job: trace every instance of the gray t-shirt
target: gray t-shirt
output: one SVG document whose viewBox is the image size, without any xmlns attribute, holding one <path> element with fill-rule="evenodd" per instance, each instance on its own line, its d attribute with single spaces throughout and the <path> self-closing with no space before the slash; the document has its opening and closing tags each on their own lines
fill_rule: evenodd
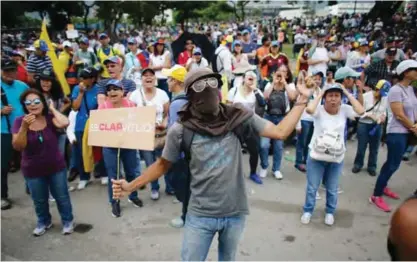
<svg viewBox="0 0 417 262">
<path fill-rule="evenodd" d="M 390 90 L 388 94 L 388 103 L 398 102 L 402 103 L 405 115 L 414 123 L 417 121 L 417 99 L 412 86 L 407 87 L 403 87 L 398 84 L 393 86 Z M 387 129 L 387 133 L 409 133 L 409 130 L 393 115 L 388 124 Z"/>
<path fill-rule="evenodd" d="M 224 217 L 248 214 L 248 210 L 247 197 L 245 187 L 241 146 L 238 137 L 232 132 L 222 136 L 213 137 L 203 136 L 195 133 L 191 145 L 191 158 L 190 162 L 191 182 L 191 194 L 188 209 L 189 213 L 197 216 L 218 217 Z M 176 122 L 168 131 L 166 142 L 162 155 L 163 158 L 171 162 L 175 162 L 180 158 L 183 130 L 183 126 Z M 249 119 L 254 132 L 261 133 L 268 122 L 255 114 Z"/>
</svg>

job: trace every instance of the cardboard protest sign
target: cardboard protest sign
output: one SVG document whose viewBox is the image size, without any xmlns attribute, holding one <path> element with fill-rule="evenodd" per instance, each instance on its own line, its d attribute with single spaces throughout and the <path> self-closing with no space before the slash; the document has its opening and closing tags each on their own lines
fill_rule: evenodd
<svg viewBox="0 0 417 262">
<path fill-rule="evenodd" d="M 77 30 L 67 30 L 66 33 L 67 38 L 70 39 L 75 39 L 79 37 L 79 34 Z"/>
<path fill-rule="evenodd" d="M 132 107 L 130 108 L 124 108 L 97 110 L 90 111 L 90 115 L 88 145 L 93 146 L 134 149 L 149 150 L 154 150 L 155 131 L 156 109 L 155 107 Z"/>
</svg>

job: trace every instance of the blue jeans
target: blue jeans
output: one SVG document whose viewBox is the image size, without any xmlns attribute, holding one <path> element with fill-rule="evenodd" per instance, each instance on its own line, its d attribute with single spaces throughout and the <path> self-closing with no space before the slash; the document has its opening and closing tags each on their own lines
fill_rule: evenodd
<svg viewBox="0 0 417 262">
<path fill-rule="evenodd" d="M 326 213 L 330 214 L 334 214 L 337 204 L 338 192 L 337 194 L 339 179 L 343 169 L 343 162 L 339 163 L 327 162 L 315 160 L 309 156 L 307 160 L 307 182 L 305 203 L 303 208 L 305 212 L 313 213 L 316 201 L 316 193 L 323 179 L 325 183 L 326 189 Z"/>
<path fill-rule="evenodd" d="M 312 137 L 314 129 L 314 122 L 310 121 L 301 120 L 301 133 L 297 135 L 296 154 L 296 158 L 295 165 L 298 166 L 302 164 L 306 164 L 307 159 L 308 155 L 308 147 Z"/>
<path fill-rule="evenodd" d="M 401 163 L 403 155 L 407 148 L 407 144 L 408 134 L 396 133 L 389 133 L 386 137 L 386 142 L 388 151 L 387 155 L 387 159 L 382 167 L 375 186 L 373 196 L 382 196 L 384 188 L 387 186 L 388 182 L 391 177 L 398 169 Z"/>
<path fill-rule="evenodd" d="M 137 158 L 137 150 L 127 149 L 120 149 L 120 161 L 123 165 L 126 181 L 130 182 L 140 175 L 136 172 L 138 169 L 137 164 L 141 165 Z M 103 148 L 103 154 L 104 162 L 109 180 L 108 186 L 108 190 L 109 202 L 113 203 L 112 190 L 112 186 L 111 179 L 117 179 L 117 161 L 118 149 L 114 148 Z M 137 191 L 133 191 L 129 196 L 129 199 L 137 199 L 138 195 Z M 118 167 L 121 168 L 120 162 Z M 119 174 L 120 176 L 120 169 Z"/>
<path fill-rule="evenodd" d="M 184 231 L 181 255 L 182 261 L 205 261 L 210 248 L 211 243 L 216 233 L 218 233 L 218 261 L 234 261 L 235 259 L 239 241 L 243 232 L 246 218 L 244 215 L 240 216 L 216 218 L 196 216 L 187 214 Z"/>
<path fill-rule="evenodd" d="M 375 171 L 377 167 L 377 161 L 379 148 L 382 135 L 382 126 L 376 129 L 375 134 L 371 135 L 369 133 L 375 126 L 374 124 L 370 124 L 358 122 L 357 137 L 358 140 L 356 156 L 354 162 L 354 167 L 361 169 L 363 167 L 365 154 L 368 145 L 369 143 L 369 153 L 367 171 Z"/>
<path fill-rule="evenodd" d="M 162 155 L 162 150 L 164 149 L 160 148 L 162 149 L 156 149 L 153 151 L 149 151 L 141 150 L 141 153 L 143 157 L 146 164 L 147 168 L 151 165 Z M 166 192 L 170 192 L 174 190 L 173 189 L 171 185 L 170 186 L 169 178 L 166 174 L 164 177 L 166 186 Z M 160 186 L 159 185 L 158 179 L 152 182 L 151 183 L 151 189 L 154 190 L 159 190 Z"/>
<path fill-rule="evenodd" d="M 84 171 L 84 167 L 82 153 L 82 142 L 83 132 L 79 131 L 75 131 L 75 134 L 77 142 L 75 145 L 75 148 L 77 152 L 76 159 L 77 163 L 76 165 L 80 175 L 80 180 L 84 180 L 86 181 L 90 180 L 90 173 L 88 173 Z"/>
<path fill-rule="evenodd" d="M 62 170 L 49 176 L 46 176 L 34 178 L 25 177 L 25 179 L 30 191 L 30 195 L 34 203 L 35 209 L 36 214 L 38 219 L 38 225 L 49 225 L 51 222 L 51 215 L 49 211 L 49 204 L 48 200 L 50 191 L 53 197 L 55 198 L 58 210 L 60 214 L 61 218 L 63 224 L 73 221 L 72 207 L 68 190 L 66 173 L 66 169 Z"/>
<path fill-rule="evenodd" d="M 277 140 L 273 139 L 272 141 L 273 151 L 273 165 L 272 170 L 273 172 L 278 171 L 280 171 L 281 162 L 283 154 L 282 155 L 283 149 L 283 141 L 281 140 Z M 262 169 L 267 169 L 269 165 L 268 156 L 269 158 L 269 150 L 271 139 L 265 137 L 261 137 L 261 142 L 260 155 L 261 165 Z M 276 125 L 285 117 L 281 116 L 274 116 L 266 114 L 265 115 L 265 119 L 270 121 L 271 122 Z"/>
</svg>

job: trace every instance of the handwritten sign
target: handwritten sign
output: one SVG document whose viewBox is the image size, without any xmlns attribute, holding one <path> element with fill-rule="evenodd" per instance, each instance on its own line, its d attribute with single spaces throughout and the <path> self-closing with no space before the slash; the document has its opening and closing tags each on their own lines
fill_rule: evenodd
<svg viewBox="0 0 417 262">
<path fill-rule="evenodd" d="M 130 108 L 124 108 L 97 110 L 90 111 L 90 119 L 88 145 L 93 146 L 134 149 L 149 150 L 154 150 L 155 131 L 156 107 L 132 107 Z"/>
<path fill-rule="evenodd" d="M 70 39 L 75 39 L 79 37 L 79 34 L 77 30 L 67 30 L 66 33 L 67 38 Z"/>
</svg>

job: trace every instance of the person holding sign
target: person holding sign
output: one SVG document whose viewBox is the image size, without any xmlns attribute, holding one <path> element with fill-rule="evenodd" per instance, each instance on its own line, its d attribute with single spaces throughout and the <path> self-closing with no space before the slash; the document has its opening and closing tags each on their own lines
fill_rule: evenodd
<svg viewBox="0 0 417 262">
<path fill-rule="evenodd" d="M 120 161 L 122 161 L 127 181 L 133 181 L 138 175 L 135 170 L 142 170 L 136 165 L 141 165 L 137 158 L 137 150 L 131 149 L 127 149 L 104 147 L 103 150 L 103 156 L 105 165 L 109 179 L 115 179 L 119 177 L 120 169 Z M 136 105 L 123 96 L 123 87 L 121 81 L 116 80 L 112 80 L 107 83 L 106 88 L 107 100 L 99 106 L 99 110 L 108 109 L 128 107 L 135 107 Z M 112 192 L 112 185 L 110 182 L 108 186 L 109 200 L 112 206 L 112 215 L 115 217 L 120 217 L 121 213 L 120 202 L 113 199 Z M 137 191 L 133 191 L 129 196 L 128 201 L 136 207 L 143 207 L 143 202 L 138 197 Z"/>
<path fill-rule="evenodd" d="M 29 89 L 22 94 L 20 98 L 20 102 L 26 115 L 20 117 L 15 120 L 12 130 L 13 134 L 13 147 L 17 150 L 22 152 L 22 160 L 21 169 L 30 191 L 30 195 L 34 203 L 35 210 L 38 220 L 37 225 L 33 232 L 34 236 L 42 236 L 52 225 L 52 219 L 49 210 L 48 198 L 50 190 L 56 202 L 61 218 L 63 226 L 62 234 L 71 234 L 74 229 L 72 207 L 67 184 L 65 160 L 63 154 L 60 152 L 58 144 L 58 130 L 67 127 L 69 123 L 68 118 L 62 114 L 54 107 L 54 103 L 47 104 L 44 95 L 35 89 Z"/>
<path fill-rule="evenodd" d="M 169 129 L 164 149 L 161 157 L 140 176 L 133 181 L 113 180 L 113 197 L 118 200 L 150 182 L 156 180 L 165 173 L 179 159 L 181 154 L 185 153 L 189 169 L 189 179 L 188 190 L 189 198 L 187 214 L 185 220 L 184 234 L 181 258 L 185 261 L 205 261 L 213 238 L 217 233 L 219 241 L 218 256 L 219 261 L 234 260 L 236 255 L 238 243 L 244 228 L 246 216 L 249 212 L 243 168 L 244 163 L 241 151 L 241 141 L 245 139 L 248 132 L 253 132 L 258 135 L 275 139 L 283 140 L 293 131 L 305 108 L 311 93 L 302 84 L 298 85 L 299 96 L 291 112 L 277 125 L 270 122 L 245 109 L 238 104 L 230 106 L 221 103 L 218 94 L 218 89 L 221 84 L 221 75 L 208 68 L 201 68 L 188 73 L 184 82 L 185 92 L 190 101 L 185 108 L 179 112 L 179 120 Z"/>
</svg>

